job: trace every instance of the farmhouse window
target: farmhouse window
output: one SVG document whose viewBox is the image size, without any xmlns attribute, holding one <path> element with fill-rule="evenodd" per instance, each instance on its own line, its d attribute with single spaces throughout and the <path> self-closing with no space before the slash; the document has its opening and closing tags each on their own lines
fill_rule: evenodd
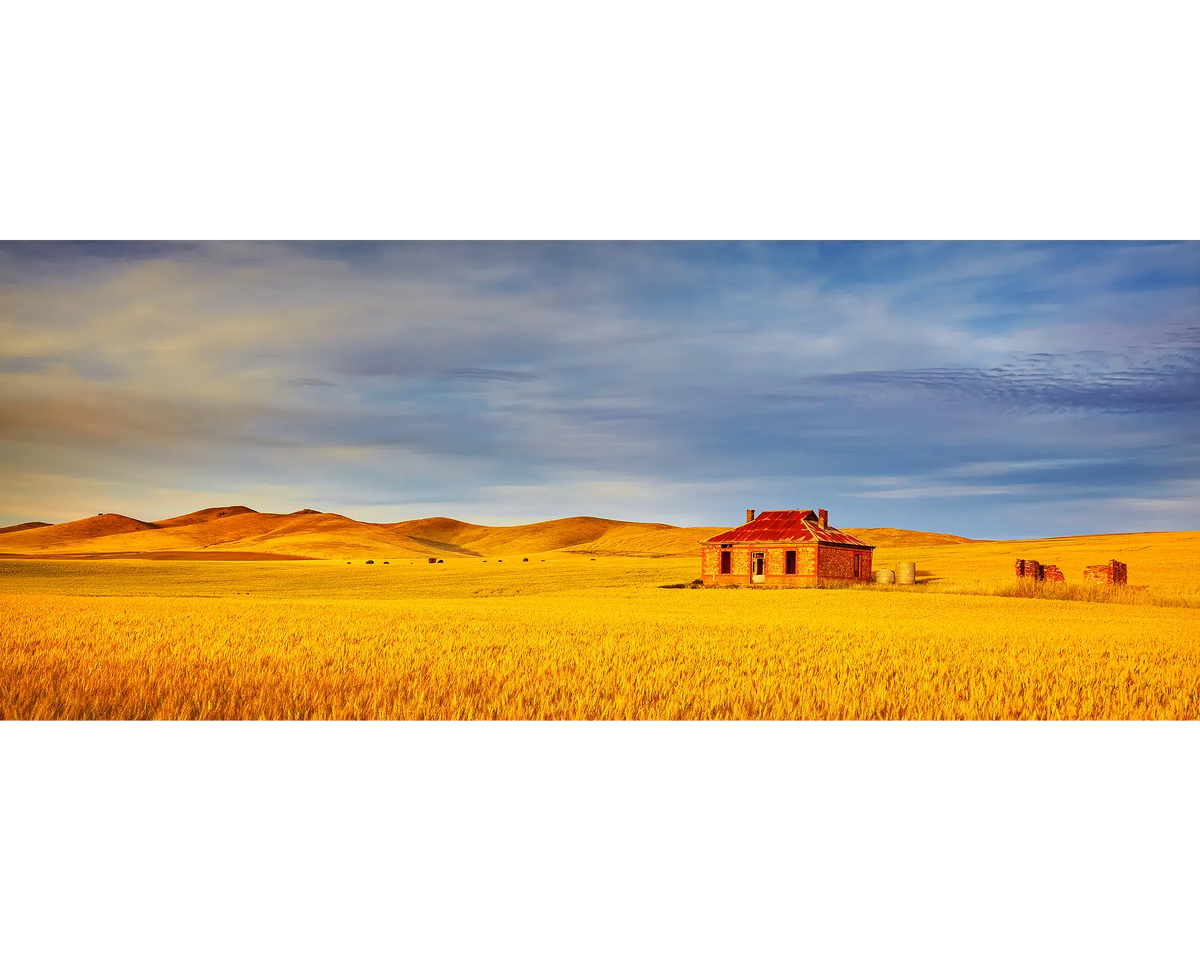
<svg viewBox="0 0 1200 960">
<path fill-rule="evenodd" d="M 792 550 L 786 552 L 786 574 L 793 575 L 796 573 L 796 551 Z"/>
<path fill-rule="evenodd" d="M 730 551 L 721 551 L 720 572 L 723 574 L 727 574 L 731 573 L 731 555 Z"/>
<path fill-rule="evenodd" d="M 860 561 L 861 555 L 855 552 L 853 563 L 854 578 L 860 577 Z"/>
</svg>

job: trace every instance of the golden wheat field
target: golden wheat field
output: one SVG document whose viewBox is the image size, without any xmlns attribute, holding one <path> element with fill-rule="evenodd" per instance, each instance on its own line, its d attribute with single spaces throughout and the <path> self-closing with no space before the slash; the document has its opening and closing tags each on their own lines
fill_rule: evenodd
<svg viewBox="0 0 1200 960">
<path fill-rule="evenodd" d="M 1200 592 L 1178 580 L 1179 559 L 1195 555 L 1196 534 L 1143 534 L 1035 544 L 959 543 L 880 547 L 875 566 L 912 558 L 924 583 L 914 588 L 866 587 L 816 590 L 662 589 L 692 581 L 698 566 L 692 558 L 585 557 L 557 552 L 489 558 L 449 558 L 439 565 L 410 559 L 268 562 L 0 559 L 0 718 L 20 719 L 1200 719 Z M 1129 558 L 1131 583 L 1152 583 L 1147 593 L 1103 593 L 1071 600 L 1069 590 L 1012 597 L 1011 558 L 1025 555 L 1070 569 L 1111 555 Z"/>
</svg>

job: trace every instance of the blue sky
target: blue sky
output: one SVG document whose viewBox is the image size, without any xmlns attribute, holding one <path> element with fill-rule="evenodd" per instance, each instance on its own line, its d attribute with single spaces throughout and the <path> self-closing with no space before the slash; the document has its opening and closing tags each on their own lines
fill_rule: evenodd
<svg viewBox="0 0 1200 960">
<path fill-rule="evenodd" d="M 442 514 L 482 523 L 513 523 L 579 514 L 686 524 L 735 524 L 747 508 L 828 507 L 835 526 L 894 526 L 1000 538 L 1200 527 L 1200 244 L 1039 243 L 267 244 L 238 242 L 194 244 L 0 244 L 0 523 L 71 519 L 108 510 L 151 520 L 212 505 L 238 503 L 273 512 L 312 507 L 379 522 Z"/>
</svg>

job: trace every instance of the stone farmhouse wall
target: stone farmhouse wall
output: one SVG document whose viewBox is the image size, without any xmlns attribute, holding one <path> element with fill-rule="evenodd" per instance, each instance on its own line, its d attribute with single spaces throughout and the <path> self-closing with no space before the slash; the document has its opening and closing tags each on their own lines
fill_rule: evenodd
<svg viewBox="0 0 1200 960">
<path fill-rule="evenodd" d="M 872 579 L 871 567 L 872 551 L 852 548 L 821 545 L 819 549 L 819 578 L 868 581 Z M 854 556 L 859 555 L 859 576 L 854 575 Z"/>
<path fill-rule="evenodd" d="M 869 582 L 871 578 L 871 551 L 857 548 L 810 544 L 759 544 L 740 542 L 730 545 L 731 569 L 729 574 L 720 574 L 721 546 L 708 544 L 702 545 L 701 578 L 707 584 L 748 584 L 752 582 L 751 565 L 753 553 L 764 553 L 765 565 L 763 584 L 775 586 L 810 586 L 819 578 L 854 580 L 853 557 L 856 552 L 860 556 L 858 581 Z M 796 554 L 796 573 L 786 574 L 786 553 L 793 550 Z"/>
</svg>

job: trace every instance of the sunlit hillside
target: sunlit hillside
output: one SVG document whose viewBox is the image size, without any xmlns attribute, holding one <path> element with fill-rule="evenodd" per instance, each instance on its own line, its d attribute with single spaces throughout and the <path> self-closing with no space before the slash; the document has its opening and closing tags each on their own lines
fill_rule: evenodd
<svg viewBox="0 0 1200 960">
<path fill-rule="evenodd" d="M 0 554 L 38 556 L 158 555 L 184 553 L 244 554 L 247 559 L 295 556 L 316 559 L 498 557 L 565 551 L 601 556 L 685 557 L 698 554 L 698 542 L 724 528 L 680 528 L 662 524 L 624 522 L 591 517 L 576 517 L 517 526 L 489 527 L 439 517 L 393 523 L 366 523 L 336 514 L 308 510 L 290 514 L 259 513 L 243 506 L 215 507 L 151 523 L 111 513 L 66 523 L 0 533 Z"/>
<path fill-rule="evenodd" d="M 661 525 L 639 524 L 621 524 L 577 552 L 602 556 L 675 557 L 698 557 L 700 542 L 727 529 L 726 527 L 698 527 L 678 528 Z"/>
<path fill-rule="evenodd" d="M 0 534 L 0 552 L 90 552 L 94 543 L 103 542 L 117 536 L 139 533 L 155 529 L 153 524 L 118 514 L 108 513 L 73 521 L 31 528 Z"/>
<path fill-rule="evenodd" d="M 439 540 L 465 548 L 482 557 L 566 551 L 601 556 L 673 557 L 699 555 L 699 541 L 725 528 L 680 528 L 664 524 L 625 522 L 592 517 L 574 517 L 510 527 L 489 527 L 466 524 L 446 518 L 412 521 L 395 525 L 395 529 L 416 537 L 426 537 L 431 543 Z"/>
<path fill-rule="evenodd" d="M 52 525 L 50 523 L 38 521 L 32 521 L 3 527 L 0 527 L 0 535 L 48 526 Z"/>
<path fill-rule="evenodd" d="M 250 513 L 258 513 L 247 507 L 238 505 L 238 506 L 208 508 L 183 515 L 154 522 L 157 527 L 175 527 L 192 525 L 206 522 L 229 516 L 235 516 Z"/>
<path fill-rule="evenodd" d="M 235 552 L 249 555 L 354 556 L 382 551 L 404 556 L 427 552 L 422 545 L 393 532 L 385 525 L 363 524 L 335 514 L 306 513 L 285 515 L 255 512 L 244 507 L 210 509 L 154 523 L 111 514 L 9 534 L 0 534 L 0 553 L 39 555 L 93 555 L 204 551 Z"/>
<path fill-rule="evenodd" d="M 941 545 L 981 542 L 954 535 L 893 528 L 844 528 L 843 532 L 848 533 L 876 547 Z"/>
</svg>

